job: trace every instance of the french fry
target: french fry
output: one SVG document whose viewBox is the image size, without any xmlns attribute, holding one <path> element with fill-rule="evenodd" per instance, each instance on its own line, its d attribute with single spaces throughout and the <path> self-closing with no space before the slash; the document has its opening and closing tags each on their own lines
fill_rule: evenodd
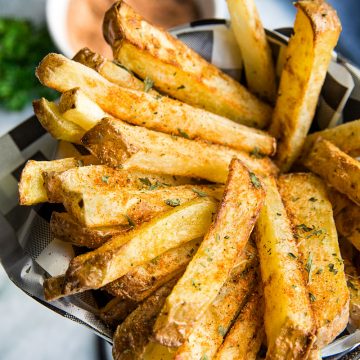
<svg viewBox="0 0 360 360">
<path fill-rule="evenodd" d="M 265 311 L 264 318 L 268 349 L 267 354 L 267 359 L 306 359 L 315 339 L 314 334 L 314 327 L 309 297 L 301 270 L 298 263 L 298 251 L 291 227 L 290 221 L 289 221 L 274 179 L 268 178 L 265 183 L 267 191 L 266 199 L 255 228 L 255 236 L 259 256 L 262 281 L 264 288 Z"/>
<path fill-rule="evenodd" d="M 70 263 L 65 278 L 64 294 L 69 294 L 83 291 L 89 289 L 98 289 L 126 274 L 134 268 L 155 258 L 170 249 L 192 240 L 203 236 L 210 225 L 213 213 L 216 209 L 216 202 L 208 198 L 199 198 L 176 208 L 135 229 L 127 234 L 114 237 L 98 249 L 76 257 Z"/>
<path fill-rule="evenodd" d="M 320 176 L 329 184 L 339 191 L 347 196 L 358 205 L 360 205 L 360 163 L 342 151 L 330 142 L 326 140 L 319 138 L 315 143 L 311 151 L 303 162 L 306 167 L 316 174 Z"/>
<path fill-rule="evenodd" d="M 357 157 L 360 156 L 360 144 L 358 140 L 360 137 L 360 120 L 356 120 L 342 124 L 333 128 L 327 129 L 313 133 L 307 136 L 304 145 L 302 152 L 305 156 L 309 152 L 318 138 L 322 138 L 329 141 L 346 153 L 353 157 Z"/>
<path fill-rule="evenodd" d="M 58 106 L 54 102 L 50 102 L 43 98 L 33 101 L 33 106 L 34 112 L 42 126 L 56 139 L 61 140 L 67 141 L 75 143 L 80 143 L 80 140 L 86 131 L 82 128 L 74 123 L 65 119 L 59 111 Z"/>
<path fill-rule="evenodd" d="M 111 82 L 122 87 L 125 87 L 140 91 L 144 91 L 146 90 L 144 82 L 135 77 L 133 74 L 122 65 L 118 63 L 109 60 L 105 58 L 101 55 L 94 52 L 87 48 L 83 48 L 74 56 L 73 60 L 93 69 L 96 71 L 106 79 Z M 151 94 L 158 94 L 158 92 L 152 88 L 147 91 Z"/>
<path fill-rule="evenodd" d="M 65 119 L 74 123 L 78 125 L 87 131 L 97 124 L 102 118 L 108 116 L 96 103 L 92 101 L 82 92 L 80 88 L 75 88 L 64 92 L 61 96 L 59 104 L 59 110 L 62 114 Z"/>
<path fill-rule="evenodd" d="M 91 228 L 98 227 L 120 225 L 127 225 L 134 226 L 148 221 L 162 213 L 168 211 L 172 208 L 186 203 L 194 199 L 207 196 L 221 199 L 223 188 L 222 186 L 205 186 L 184 185 L 180 186 L 159 188 L 155 190 L 140 190 L 126 187 L 112 190 L 103 190 L 99 189 L 79 191 L 67 192 L 63 200 L 63 204 L 66 210 L 81 223 Z"/>
<path fill-rule="evenodd" d="M 64 92 L 79 87 L 83 93 L 100 106 L 104 111 L 118 119 L 154 130 L 177 135 L 192 139 L 197 138 L 243 150 L 252 151 L 256 148 L 266 155 L 275 152 L 275 140 L 269 135 L 259 130 L 250 128 L 225 118 L 191 106 L 169 98 L 118 86 L 108 81 L 95 71 L 81 64 L 57 54 L 49 54 L 42 61 L 35 72 L 42 83 L 59 91 Z M 89 128 L 94 121 L 85 123 L 81 120 L 80 124 Z M 89 102 L 83 98 L 82 102 L 88 107 Z M 86 110 L 83 119 L 87 116 Z"/>
<path fill-rule="evenodd" d="M 350 205 L 353 204 L 351 200 L 346 196 L 339 192 L 331 186 L 327 186 L 327 192 L 329 200 L 332 206 L 334 218 L 344 209 Z"/>
<path fill-rule="evenodd" d="M 338 240 L 331 205 L 327 197 L 326 188 L 320 179 L 311 173 L 304 174 L 291 174 L 280 177 L 279 184 L 280 192 L 287 211 L 292 222 L 296 236 L 300 259 L 302 264 L 303 271 L 306 276 L 310 300 L 316 326 L 316 345 L 320 349 L 332 341 L 347 325 L 349 313 L 349 293 L 347 289 L 344 268 L 339 248 Z"/>
<path fill-rule="evenodd" d="M 97 248 L 105 243 L 113 237 L 128 231 L 132 227 L 126 226 L 121 226 L 93 228 L 85 227 L 67 213 L 52 212 L 50 223 L 50 229 L 53 236 L 58 239 L 72 244 L 76 246 L 84 246 L 93 249 Z"/>
<path fill-rule="evenodd" d="M 271 116 L 271 108 L 259 100 L 241 85 L 213 65 L 209 63 L 180 41 L 176 39 L 166 32 L 149 24 L 129 6 L 124 1 L 118 1 L 105 14 L 103 29 L 105 39 L 113 48 L 114 58 L 143 79 L 149 78 L 157 89 L 191 105 L 199 107 L 246 125 L 262 128 L 269 123 Z"/>
<path fill-rule="evenodd" d="M 125 320 L 127 316 L 135 310 L 138 305 L 137 303 L 128 299 L 117 298 L 115 297 L 107 303 L 104 307 L 99 310 L 99 314 L 100 319 L 104 321 L 108 325 L 113 327 L 118 325 Z"/>
<path fill-rule="evenodd" d="M 244 250 L 238 257 L 241 263 L 234 268 L 213 302 L 198 321 L 195 322 L 185 342 L 176 350 L 175 360 L 194 359 L 200 359 L 204 356 L 210 359 L 213 358 L 234 321 L 248 299 L 253 289 L 258 282 L 257 273 L 258 261 L 255 248 L 249 242 Z"/>
<path fill-rule="evenodd" d="M 186 139 L 156 132 L 143 128 L 131 126 L 122 122 L 110 119 L 104 119 L 82 138 L 83 144 L 102 162 L 114 167 L 121 166 L 125 169 L 135 169 L 147 172 L 203 178 L 210 181 L 222 183 L 226 181 L 228 173 L 228 167 L 232 158 L 237 157 L 253 171 L 262 174 L 277 174 L 277 167 L 267 158 L 256 158 L 244 152 L 238 151 L 224 147 Z"/>
<path fill-rule="evenodd" d="M 261 344 L 265 337 L 263 325 L 263 298 L 259 292 L 260 291 L 254 291 L 249 300 L 243 309 L 230 330 L 214 359 L 217 360 L 240 359 L 253 360 L 257 359 L 257 354 L 260 348 Z"/>
<path fill-rule="evenodd" d="M 48 198 L 44 186 L 43 173 L 47 171 L 58 172 L 64 171 L 71 168 L 79 166 L 79 161 L 74 158 L 68 158 L 64 159 L 47 161 L 40 161 L 28 160 L 21 174 L 19 185 L 19 199 L 20 205 L 32 205 L 43 202 L 47 202 Z"/>
<path fill-rule="evenodd" d="M 320 93 L 332 55 L 332 51 L 336 44 L 341 30 L 340 22 L 335 11 L 324 1 L 299 0 L 295 4 L 298 10 L 296 17 L 294 28 L 295 35 L 290 38 L 287 50 L 286 61 L 282 72 L 277 99 L 269 132 L 278 139 L 278 148 L 275 160 L 280 169 L 284 172 L 288 171 L 293 163 L 300 154 L 313 118 Z"/>
<path fill-rule="evenodd" d="M 242 58 L 244 63 L 247 84 L 250 90 L 261 97 L 273 102 L 275 101 L 276 93 L 275 71 L 270 47 L 267 41 L 266 34 L 262 25 L 260 17 L 255 4 L 255 0 L 227 0 L 227 5 L 229 10 L 231 22 L 231 27 L 241 51 Z"/>
<path fill-rule="evenodd" d="M 154 330 L 157 341 L 166 346 L 179 346 L 186 338 L 187 332 L 204 313 L 214 300 L 227 278 L 234 264 L 238 253 L 242 251 L 247 242 L 261 208 L 265 193 L 259 179 L 252 173 L 237 159 L 233 159 L 229 168 L 229 176 L 222 201 L 217 216 L 195 255 L 188 265 L 184 274 L 174 288 L 167 300 L 156 322 Z"/>
<path fill-rule="evenodd" d="M 159 313 L 167 297 L 171 291 L 177 280 L 177 277 L 164 285 L 142 303 L 126 318 L 124 322 L 117 327 L 113 340 L 113 356 L 114 360 L 120 360 L 127 359 L 132 360 L 141 359 L 152 332 L 153 325 L 156 319 L 157 314 Z"/>
<path fill-rule="evenodd" d="M 356 249 L 360 251 L 360 207 L 353 203 L 349 201 L 349 204 L 336 215 L 335 218 L 336 229 L 340 235 L 348 240 Z"/>
<path fill-rule="evenodd" d="M 187 265 L 190 261 L 200 245 L 201 239 L 196 239 L 173 249 L 171 249 L 146 263 L 140 265 L 125 275 L 104 287 L 103 290 L 119 298 L 130 299 L 138 302 L 142 301 L 158 288 L 163 285 L 176 275 L 184 272 Z"/>
<path fill-rule="evenodd" d="M 176 348 L 172 348 L 164 346 L 158 343 L 153 342 L 149 342 L 146 347 L 143 354 L 143 359 L 146 360 L 174 360 L 174 356 L 176 351 Z"/>
<path fill-rule="evenodd" d="M 59 298 L 64 296 L 63 287 L 65 282 L 65 278 L 63 275 L 59 275 L 61 276 L 52 277 L 45 279 L 43 284 L 44 296 L 45 300 L 48 301 L 53 301 L 58 299 Z"/>
</svg>

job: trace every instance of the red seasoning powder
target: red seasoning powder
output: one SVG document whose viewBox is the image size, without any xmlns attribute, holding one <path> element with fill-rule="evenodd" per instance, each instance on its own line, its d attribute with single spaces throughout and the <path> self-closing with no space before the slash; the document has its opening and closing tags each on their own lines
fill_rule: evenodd
<svg viewBox="0 0 360 360">
<path fill-rule="evenodd" d="M 112 57 L 112 51 L 103 38 L 102 33 L 102 23 L 105 11 L 114 3 L 114 0 L 69 0 L 68 17 L 68 35 L 71 47 L 75 52 L 86 46 L 92 50 L 110 58 Z M 198 10 L 193 0 L 127 0 L 126 2 L 131 6 L 147 20 L 152 23 L 165 28 L 169 28 L 195 20 L 199 18 Z"/>
</svg>

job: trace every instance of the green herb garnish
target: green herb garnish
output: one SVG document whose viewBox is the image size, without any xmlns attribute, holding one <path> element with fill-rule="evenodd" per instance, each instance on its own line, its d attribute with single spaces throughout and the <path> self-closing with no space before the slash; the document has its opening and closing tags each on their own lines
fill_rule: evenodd
<svg viewBox="0 0 360 360">
<path fill-rule="evenodd" d="M 309 197 L 309 201 L 314 202 L 318 201 L 317 200 L 315 197 L 311 197 L 310 199 Z"/>
<path fill-rule="evenodd" d="M 256 189 L 258 189 L 262 187 L 261 184 L 260 180 L 258 178 L 253 172 L 249 172 L 249 174 L 251 182 Z"/>
<path fill-rule="evenodd" d="M 124 215 L 126 218 L 128 222 L 128 225 L 131 227 L 135 227 L 136 225 L 134 222 L 128 215 Z"/>
<path fill-rule="evenodd" d="M 149 92 L 152 88 L 154 84 L 153 80 L 148 77 L 147 76 L 144 80 L 144 92 Z"/>
<path fill-rule="evenodd" d="M 190 139 L 189 135 L 184 131 L 182 129 L 178 128 L 179 135 L 184 138 L 189 139 Z"/>
<path fill-rule="evenodd" d="M 222 326 L 220 325 L 218 328 L 218 332 L 223 338 L 226 334 L 226 329 Z"/>
<path fill-rule="evenodd" d="M 208 196 L 206 192 L 201 191 L 195 188 L 192 188 L 192 191 L 198 195 L 200 197 L 204 197 Z"/>
<path fill-rule="evenodd" d="M 315 302 L 316 301 L 316 297 L 311 293 L 309 293 L 309 298 L 311 302 Z"/>
<path fill-rule="evenodd" d="M 103 175 L 101 179 L 102 181 L 103 182 L 107 184 L 108 184 L 108 182 L 109 176 L 105 175 Z"/>
<path fill-rule="evenodd" d="M 300 225 L 296 225 L 296 229 L 300 229 L 305 232 L 308 232 L 313 230 L 314 229 L 307 226 L 304 224 L 298 224 Z"/>
<path fill-rule="evenodd" d="M 339 271 L 335 268 L 334 264 L 330 263 L 331 264 L 328 264 L 329 271 L 333 273 L 334 273 L 335 276 L 338 272 Z"/>
<path fill-rule="evenodd" d="M 177 87 L 177 90 L 183 89 L 186 87 L 183 85 L 181 85 Z"/>
<path fill-rule="evenodd" d="M 175 207 L 179 206 L 180 204 L 180 199 L 176 198 L 177 199 L 166 199 L 165 202 L 168 206 Z"/>
<path fill-rule="evenodd" d="M 298 257 L 291 252 L 289 252 L 288 255 L 289 256 L 294 259 L 295 259 Z"/>
<path fill-rule="evenodd" d="M 307 271 L 308 275 L 308 282 L 312 281 L 311 280 L 311 276 L 312 264 L 312 253 L 310 253 L 305 266 L 305 270 Z"/>
<path fill-rule="evenodd" d="M 261 153 L 258 147 L 254 147 L 254 149 L 250 152 L 250 156 L 252 156 L 252 157 L 260 159 L 265 157 L 265 155 Z"/>
</svg>

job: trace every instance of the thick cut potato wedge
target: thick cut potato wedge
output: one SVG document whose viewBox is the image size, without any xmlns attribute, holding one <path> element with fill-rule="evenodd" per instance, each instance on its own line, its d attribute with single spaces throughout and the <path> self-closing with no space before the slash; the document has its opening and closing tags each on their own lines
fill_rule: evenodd
<svg viewBox="0 0 360 360">
<path fill-rule="evenodd" d="M 335 220 L 336 228 L 339 234 L 343 237 L 347 239 L 356 249 L 360 251 L 360 207 L 353 203 L 349 201 L 349 204 L 344 208 L 335 216 Z"/>
<path fill-rule="evenodd" d="M 44 297 L 46 301 L 53 301 L 58 299 L 59 298 L 64 296 L 64 292 L 63 289 L 65 282 L 65 277 L 62 275 L 54 277 L 52 277 L 44 280 L 43 287 L 44 293 Z"/>
<path fill-rule="evenodd" d="M 313 133 L 307 136 L 305 142 L 304 147 L 302 153 L 306 156 L 313 146 L 316 140 L 321 137 L 322 138 L 329 141 L 346 153 L 353 157 L 357 157 L 360 156 L 360 120 L 356 120 L 328 129 Z"/>
<path fill-rule="evenodd" d="M 348 207 L 350 204 L 350 207 L 353 203 L 349 198 L 336 190 L 332 187 L 331 186 L 327 186 L 327 191 L 328 197 L 333 209 L 333 212 L 334 218 L 344 209 Z"/>
<path fill-rule="evenodd" d="M 79 161 L 74 158 L 68 158 L 64 159 L 47 161 L 42 161 L 28 160 L 22 172 L 19 184 L 19 199 L 20 205 L 33 205 L 39 203 L 48 201 L 47 194 L 44 185 L 43 173 L 48 171 L 55 172 L 60 172 L 79 166 Z"/>
<path fill-rule="evenodd" d="M 119 325 L 123 321 L 137 308 L 138 304 L 135 302 L 128 299 L 114 298 L 108 302 L 104 307 L 100 309 L 99 314 L 100 319 L 104 321 L 107 324 L 112 327 Z"/>
<path fill-rule="evenodd" d="M 80 143 L 80 140 L 86 131 L 82 128 L 76 124 L 72 122 L 65 119 L 60 112 L 56 103 L 50 102 L 43 98 L 33 101 L 33 106 L 34 112 L 44 129 L 48 131 L 54 138 L 58 140 L 62 140 L 74 143 Z"/>
<path fill-rule="evenodd" d="M 187 265 L 190 261 L 197 250 L 202 240 L 203 239 L 196 239 L 173 249 L 171 249 L 146 263 L 138 266 L 125 275 L 104 287 L 103 290 L 119 298 L 130 299 L 138 302 L 142 301 L 158 288 L 163 285 L 178 274 L 182 274 L 185 270 Z"/>
<path fill-rule="evenodd" d="M 261 344 L 265 337 L 263 322 L 263 314 L 264 300 L 259 291 L 254 291 L 249 300 L 243 309 L 230 330 L 215 357 L 216 360 L 227 360 L 231 359 L 252 360 L 257 360 L 257 354 L 260 348 Z"/>
<path fill-rule="evenodd" d="M 167 299 L 163 309 L 156 322 L 154 330 L 157 341 L 168 346 L 179 346 L 186 339 L 186 335 L 198 319 L 203 315 L 214 300 L 227 278 L 236 261 L 237 255 L 245 246 L 258 216 L 264 199 L 265 192 L 259 179 L 252 173 L 237 159 L 232 159 L 229 169 L 229 175 L 223 198 L 215 220 L 206 235 L 197 252 L 187 267 L 185 272 Z"/>
<path fill-rule="evenodd" d="M 321 348 L 332 341 L 347 325 L 349 313 L 349 293 L 347 289 L 344 268 L 339 248 L 338 240 L 331 205 L 327 197 L 326 188 L 320 179 L 314 175 L 308 174 L 291 174 L 281 177 L 279 181 L 280 192 L 286 208 L 293 225 L 296 236 L 300 259 L 302 263 L 303 272 L 306 276 L 307 284 L 316 326 L 317 347 Z"/>
<path fill-rule="evenodd" d="M 261 174 L 277 174 L 277 167 L 267 158 L 256 158 L 244 152 L 238 151 L 217 145 L 213 145 L 202 142 L 194 141 L 152 131 L 144 128 L 131 126 L 123 122 L 110 119 L 104 119 L 82 138 L 83 144 L 102 162 L 114 167 L 121 166 L 125 169 L 135 169 L 147 172 L 203 178 L 214 182 L 225 183 L 228 173 L 228 167 L 232 158 L 237 157 L 254 172 Z"/>
<path fill-rule="evenodd" d="M 117 327 L 113 340 L 113 356 L 114 360 L 133 360 L 142 359 L 143 354 L 152 334 L 152 330 L 154 322 L 164 303 L 166 298 L 170 293 L 178 278 L 175 278 L 157 290 L 154 294 L 149 297 L 132 312 L 125 320 L 122 324 Z"/>
<path fill-rule="evenodd" d="M 360 162 L 343 152 L 329 141 L 319 138 L 315 143 L 311 151 L 303 162 L 306 167 L 323 178 L 326 182 L 348 197 L 358 205 L 360 206 Z"/>
<path fill-rule="evenodd" d="M 106 79 L 111 82 L 122 87 L 125 87 L 140 91 L 146 91 L 152 94 L 158 94 L 157 90 L 151 89 L 146 88 L 144 82 L 135 77 L 133 74 L 122 65 L 116 62 L 111 61 L 105 58 L 101 55 L 94 52 L 87 48 L 83 48 L 74 56 L 73 60 L 93 69 L 96 71 Z"/>
<path fill-rule="evenodd" d="M 70 214 L 83 224 L 90 228 L 97 227 L 120 225 L 126 226 L 127 225 L 134 226 L 148 221 L 162 213 L 171 210 L 171 208 L 181 205 L 197 198 L 209 196 L 220 200 L 223 192 L 223 186 L 205 186 L 184 185 L 180 186 L 159 188 L 155 190 L 140 190 L 127 187 L 111 190 L 104 190 L 98 189 L 81 191 L 67 192 L 63 200 L 64 207 Z"/>
<path fill-rule="evenodd" d="M 213 302 L 209 307 L 204 314 L 193 326 L 185 342 L 176 350 L 175 360 L 200 359 L 206 355 L 209 359 L 213 358 L 234 321 L 249 297 L 253 289 L 258 282 L 257 273 L 258 261 L 255 248 L 249 243 L 238 258 L 241 264 L 234 268 Z"/>
<path fill-rule="evenodd" d="M 104 117 L 108 116 L 96 103 L 91 100 L 84 94 L 80 88 L 75 88 L 64 92 L 61 96 L 59 104 L 59 110 L 62 114 L 65 119 L 74 123 L 78 125 L 82 128 L 86 130 L 90 129 L 98 123 Z"/>
<path fill-rule="evenodd" d="M 197 238 L 204 236 L 211 223 L 213 214 L 216 210 L 217 203 L 209 198 L 200 198 L 178 207 L 158 217 L 127 234 L 114 237 L 98 249 L 76 257 L 70 263 L 65 278 L 64 294 L 68 294 L 83 291 L 87 289 L 96 289 L 102 287 L 126 274 L 137 266 L 147 262 L 155 258 L 170 249 Z"/>
<path fill-rule="evenodd" d="M 265 183 L 267 190 L 266 200 L 256 225 L 255 235 L 259 256 L 261 273 L 264 290 L 265 310 L 264 314 L 265 330 L 268 344 L 267 359 L 306 359 L 315 339 L 313 322 L 309 296 L 298 260 L 298 251 L 291 227 L 274 179 L 268 177 Z"/>
<path fill-rule="evenodd" d="M 278 95 L 270 128 L 270 133 L 278 139 L 278 150 L 276 156 L 276 162 L 282 171 L 288 171 L 295 160 L 299 156 L 314 115 L 318 99 L 332 55 L 332 51 L 336 44 L 341 30 L 340 22 L 335 11 L 324 1 L 299 0 L 295 4 L 298 10 L 294 27 L 295 34 L 291 37 L 287 48 L 286 59 L 281 76 Z"/>
<path fill-rule="evenodd" d="M 272 102 L 275 101 L 276 93 L 275 70 L 270 47 L 267 41 L 266 35 L 258 12 L 254 0 L 227 0 L 227 5 L 229 10 L 231 22 L 231 27 L 240 48 L 245 69 L 245 73 L 248 87 L 254 93 Z"/>
<path fill-rule="evenodd" d="M 103 25 L 104 37 L 113 48 L 114 58 L 131 70 L 143 79 L 148 78 L 153 81 L 155 88 L 187 103 L 207 110 L 246 125 L 262 128 L 269 123 L 272 111 L 270 107 L 259 100 L 233 79 L 222 72 L 216 67 L 209 63 L 180 41 L 176 39 L 166 32 L 153 26 L 147 22 L 129 6 L 124 1 L 118 1 L 106 13 Z"/>
<path fill-rule="evenodd" d="M 269 135 L 262 131 L 244 126 L 225 118 L 160 95 L 154 95 L 144 92 L 118 86 L 108 81 L 95 71 L 81 64 L 57 54 L 49 54 L 42 61 L 36 71 L 39 80 L 45 85 L 64 92 L 80 86 L 83 93 L 100 106 L 104 111 L 118 119 L 137 125 L 142 126 L 158 131 L 181 136 L 192 139 L 197 138 L 243 150 L 252 151 L 257 147 L 262 154 L 272 154 L 275 150 L 275 140 Z M 88 127 L 94 122 L 80 123 Z"/>
<path fill-rule="evenodd" d="M 94 249 L 104 244 L 114 236 L 127 232 L 132 227 L 126 226 L 103 227 L 97 228 L 89 228 L 82 225 L 74 218 L 67 213 L 52 212 L 50 223 L 50 229 L 53 236 L 58 239 L 72 244 L 76 246 L 83 246 Z"/>
</svg>

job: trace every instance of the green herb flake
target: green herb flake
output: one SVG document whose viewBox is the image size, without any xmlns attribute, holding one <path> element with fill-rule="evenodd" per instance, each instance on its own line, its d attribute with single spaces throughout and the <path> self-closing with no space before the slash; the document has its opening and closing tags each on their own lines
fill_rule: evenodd
<svg viewBox="0 0 360 360">
<path fill-rule="evenodd" d="M 152 185 L 150 180 L 148 180 L 150 179 L 146 177 L 144 178 L 139 178 L 139 181 L 145 185 L 149 187 L 151 187 L 151 185 Z"/>
<path fill-rule="evenodd" d="M 202 360 L 209 360 L 209 357 L 205 354 L 199 359 Z"/>
<path fill-rule="evenodd" d="M 194 288 L 200 291 L 201 291 L 201 284 L 200 282 L 196 282 L 196 280 L 192 279 L 191 278 L 191 283 Z"/>
<path fill-rule="evenodd" d="M 328 264 L 329 271 L 333 273 L 335 276 L 338 272 L 338 271 L 335 267 L 333 263 L 329 263 L 331 264 Z"/>
<path fill-rule="evenodd" d="M 103 175 L 101 179 L 102 181 L 103 182 L 107 184 L 108 184 L 108 182 L 109 176 L 105 175 Z"/>
<path fill-rule="evenodd" d="M 78 167 L 80 167 L 84 166 L 84 161 L 80 159 L 78 159 L 77 162 Z"/>
<path fill-rule="evenodd" d="M 312 261 L 313 255 L 312 257 L 312 253 L 309 253 L 309 256 L 305 265 L 305 269 L 308 274 L 308 282 L 312 281 L 311 280 Z"/>
<path fill-rule="evenodd" d="M 126 67 L 118 61 L 117 60 L 113 60 L 113 63 L 121 68 L 125 70 L 129 73 L 133 75 L 133 72 Z"/>
<path fill-rule="evenodd" d="M 320 267 L 316 272 L 317 275 L 320 275 L 323 271 L 322 267 L 321 269 Z"/>
<path fill-rule="evenodd" d="M 298 224 L 300 225 L 296 225 L 296 229 L 299 229 L 305 232 L 308 232 L 313 230 L 314 229 L 307 226 L 304 224 Z"/>
<path fill-rule="evenodd" d="M 315 302 L 316 301 L 316 297 L 313 295 L 315 294 L 309 293 L 309 298 L 311 302 Z"/>
<path fill-rule="evenodd" d="M 224 237 L 225 239 L 229 239 L 231 237 L 229 235 L 225 235 Z"/>
<path fill-rule="evenodd" d="M 177 90 L 180 90 L 185 88 L 185 86 L 183 85 L 181 85 L 177 87 Z"/>
<path fill-rule="evenodd" d="M 190 139 L 189 135 L 184 131 L 182 129 L 178 128 L 178 132 L 181 137 L 188 139 Z"/>
<path fill-rule="evenodd" d="M 295 255 L 291 252 L 290 253 L 289 251 L 288 256 L 294 259 L 295 259 L 298 257 Z"/>
<path fill-rule="evenodd" d="M 192 188 L 192 191 L 198 195 L 200 197 L 206 197 L 208 196 L 206 192 L 201 191 L 195 188 Z"/>
<path fill-rule="evenodd" d="M 153 80 L 148 77 L 147 76 L 144 80 L 144 92 L 149 92 L 152 88 L 154 84 Z"/>
<path fill-rule="evenodd" d="M 135 227 L 136 225 L 134 222 L 128 215 L 124 215 L 126 218 L 128 222 L 128 225 L 131 227 Z"/>
<path fill-rule="evenodd" d="M 258 147 L 254 147 L 254 149 L 250 152 L 250 156 L 254 157 L 255 158 L 260 159 L 265 157 L 265 155 L 261 153 Z"/>
<path fill-rule="evenodd" d="M 253 172 L 249 172 L 249 174 L 251 182 L 256 189 L 260 189 L 262 187 L 261 184 L 260 180 L 258 178 Z"/>
<path fill-rule="evenodd" d="M 180 204 L 180 199 L 176 198 L 177 199 L 166 199 L 165 202 L 168 206 L 175 207 L 179 206 Z"/>
<path fill-rule="evenodd" d="M 218 332 L 223 338 L 226 334 L 226 329 L 222 326 L 220 325 L 218 328 Z"/>
<path fill-rule="evenodd" d="M 310 197 L 309 200 L 311 202 L 316 202 L 317 200 L 318 199 L 314 197 Z"/>
</svg>

